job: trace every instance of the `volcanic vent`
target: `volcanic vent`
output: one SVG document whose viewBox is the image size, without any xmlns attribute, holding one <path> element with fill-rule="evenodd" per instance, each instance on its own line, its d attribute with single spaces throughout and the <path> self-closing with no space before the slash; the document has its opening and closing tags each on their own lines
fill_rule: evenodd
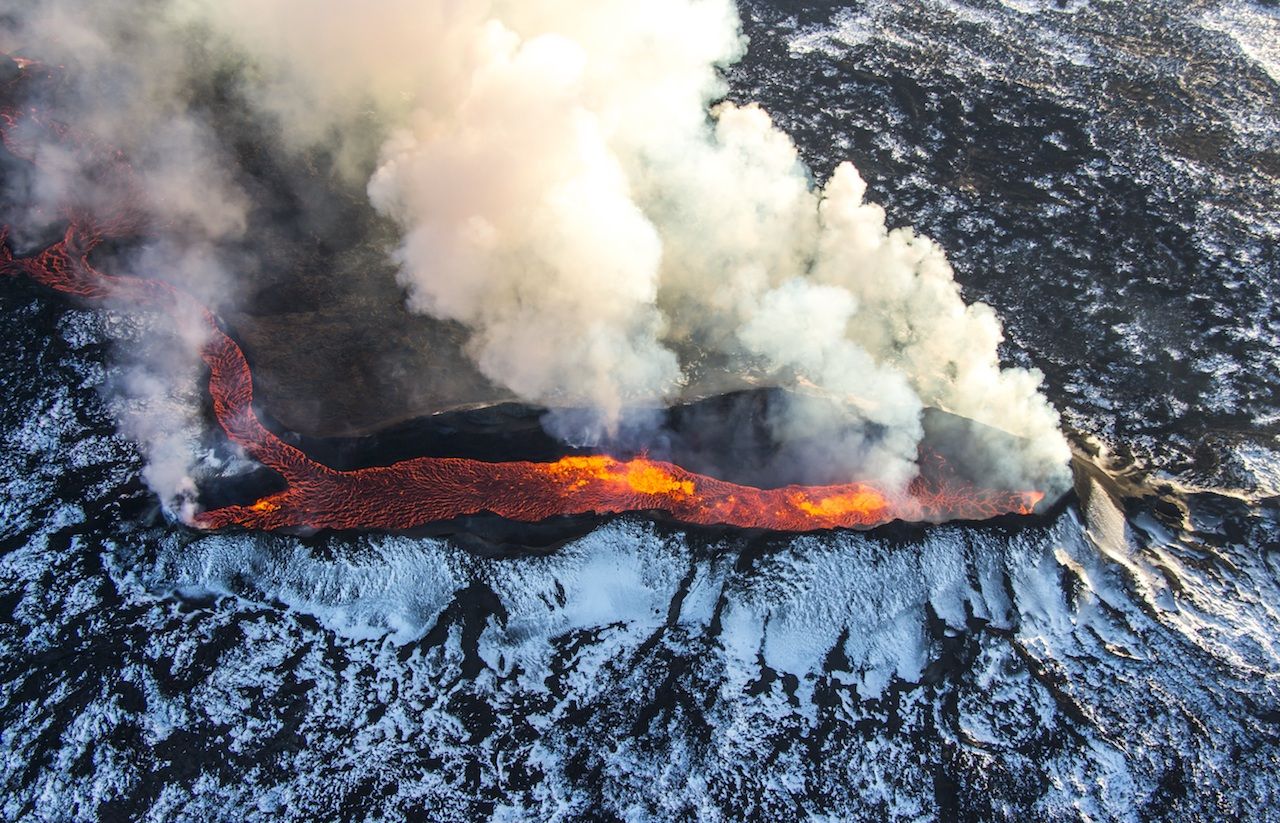
<svg viewBox="0 0 1280 823">
<path fill-rule="evenodd" d="M 180 288 L 159 280 L 106 274 L 89 259 L 102 244 L 143 235 L 164 225 L 127 154 L 31 103 L 30 84 L 60 85 L 61 71 L 21 60 L 7 76 L 0 106 L 0 131 L 10 166 L 26 164 L 34 177 L 45 173 L 46 156 L 71 158 L 79 176 L 44 217 L 65 229 L 44 247 L 18 255 L 9 237 L 23 226 L 1 228 L 3 272 L 25 275 L 62 293 L 81 298 L 108 299 L 182 318 L 197 329 L 199 355 L 209 370 L 208 390 L 217 422 L 232 442 L 283 480 L 284 487 L 251 502 L 189 513 L 189 521 L 200 528 L 403 530 L 483 512 L 526 523 L 564 515 L 657 511 L 686 523 L 791 531 L 870 527 L 896 520 L 982 519 L 1008 513 L 1030 513 L 1045 496 L 1016 472 L 1000 478 L 996 460 L 979 472 L 955 442 L 960 429 L 1005 455 L 1017 452 L 1019 440 L 923 407 L 907 384 L 846 340 L 832 351 L 801 348 L 778 355 L 788 371 L 799 372 L 816 357 L 823 377 L 816 393 L 746 393 L 722 400 L 718 415 L 747 425 L 738 429 L 705 410 L 716 404 L 674 406 L 657 424 L 642 413 L 644 437 L 629 429 L 628 406 L 589 406 L 586 427 L 562 408 L 547 415 L 547 428 L 572 437 L 588 434 L 589 445 L 529 461 L 491 453 L 481 457 L 445 453 L 348 468 L 325 464 L 263 425 L 253 404 L 253 376 L 245 353 L 208 307 Z M 762 297 L 762 308 L 738 333 L 756 355 L 778 346 L 770 322 L 787 327 L 811 315 L 820 324 L 832 320 L 817 301 L 838 304 L 834 322 L 849 323 L 855 300 L 835 286 L 809 287 L 790 280 Z M 879 375 L 870 382 L 894 397 L 874 397 L 853 415 L 832 399 L 831 387 L 845 385 L 850 364 L 826 362 L 843 355 Z M 767 435 L 742 447 L 746 433 L 764 426 Z M 835 327 L 818 332 L 843 339 Z M 928 432 L 945 433 L 929 443 Z"/>
</svg>

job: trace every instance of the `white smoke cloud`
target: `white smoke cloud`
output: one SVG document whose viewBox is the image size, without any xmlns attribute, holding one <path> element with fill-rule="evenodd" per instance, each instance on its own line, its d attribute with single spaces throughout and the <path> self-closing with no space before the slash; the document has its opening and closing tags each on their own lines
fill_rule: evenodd
<svg viewBox="0 0 1280 823">
<path fill-rule="evenodd" d="M 325 145 L 350 179 L 366 180 L 370 203 L 402 230 L 393 254 L 412 309 L 464 324 L 470 331 L 468 351 L 484 374 L 530 401 L 555 407 L 590 407 L 595 414 L 557 419 L 561 432 L 608 433 L 628 410 L 679 398 L 694 362 L 723 363 L 728 373 L 804 390 L 774 425 L 780 438 L 834 445 L 815 456 L 835 475 L 872 476 L 893 487 L 910 481 L 925 407 L 938 407 L 1003 430 L 1022 440 L 1011 454 L 1005 438 L 989 447 L 1001 451 L 999 481 L 1050 487 L 1064 478 L 1069 453 L 1036 371 L 1000 368 L 998 347 L 1003 336 L 995 312 L 982 304 L 965 305 L 942 250 L 908 229 L 887 230 L 882 208 L 865 202 L 866 186 L 852 165 L 843 164 L 817 187 L 791 140 L 759 106 L 719 102 L 725 93 L 722 69 L 740 58 L 746 48 L 733 0 L 384 0 L 370 5 L 328 0 L 155 0 L 156 21 L 142 28 L 172 31 L 179 25 L 212 32 L 245 56 L 240 86 L 288 143 L 299 148 Z M 174 182 L 173 166 L 223 194 L 209 214 L 183 206 L 184 177 L 171 187 L 151 180 L 147 188 L 177 204 L 177 213 L 209 218 L 196 231 L 215 238 L 235 233 L 238 201 L 218 179 L 200 122 L 180 116 L 174 147 L 153 140 L 160 180 Z M 170 79 L 147 85 L 142 118 L 171 109 Z M 175 55 L 160 47 L 130 65 L 170 67 Z M 86 3 L 62 2 L 52 8 L 84 10 Z"/>
<path fill-rule="evenodd" d="M 198 437 L 204 426 L 198 411 L 198 392 L 186 393 L 180 389 L 199 385 L 189 360 L 175 357 L 169 362 L 136 362 L 122 368 L 110 388 L 108 403 L 121 433 L 138 444 L 146 462 L 142 472 L 143 479 L 168 510 L 188 522 L 196 511 L 197 485 L 193 476 L 198 450 Z"/>
<path fill-rule="evenodd" d="M 866 187 L 852 165 L 842 164 L 823 188 L 816 188 L 790 140 L 759 107 L 715 103 L 725 92 L 719 72 L 745 49 L 734 4 L 725 0 L 666 0 L 638 5 L 628 0 L 381 4 L 373 11 L 346 4 L 232 0 L 205 11 L 266 65 L 275 66 L 262 100 L 301 141 L 333 133 L 345 144 L 351 104 L 370 105 L 389 128 L 367 187 L 372 204 L 402 227 L 404 239 L 394 254 L 413 309 L 464 323 L 472 332 L 470 352 L 485 374 L 534 403 L 595 408 L 606 430 L 630 406 L 660 403 L 680 395 L 688 359 L 709 353 L 776 383 L 798 385 L 838 403 L 794 401 L 795 414 L 779 424 L 782 437 L 849 432 L 851 415 L 879 434 L 826 459 L 898 486 L 911 478 L 926 405 L 952 411 L 1026 439 L 1008 464 L 1015 483 L 1061 478 L 1068 451 L 1054 412 L 1039 392 L 1040 373 L 999 367 L 1000 324 L 988 306 L 964 304 L 942 250 L 909 230 L 887 231 L 883 209 L 864 202 Z M 303 112 L 278 97 L 284 87 L 287 101 L 340 100 Z"/>
<path fill-rule="evenodd" d="M 5 191 L 6 205 L 22 204 L 27 212 L 14 222 L 31 236 L 18 235 L 16 242 L 49 243 L 48 228 L 60 226 L 70 208 L 85 208 L 98 215 L 115 213 L 127 202 L 143 213 L 142 236 L 104 265 L 114 273 L 161 279 L 177 284 L 210 305 L 226 305 L 233 293 L 225 245 L 235 242 L 245 231 L 249 202 L 228 171 L 232 166 L 212 129 L 192 103 L 192 86 L 203 79 L 192 38 L 178 35 L 165 3 L 116 0 L 42 0 L 38 3 L 0 0 L 0 49 L 66 68 L 53 91 L 57 99 L 29 101 L 71 125 L 77 138 L 99 147 L 85 152 L 50 138 L 44 127 L 26 123 L 17 136 L 34 161 L 18 191 Z M 196 378 L 202 367 L 198 356 L 208 330 L 202 317 L 180 308 L 166 312 L 165 321 L 174 334 L 165 348 L 145 346 L 137 339 L 124 339 L 107 399 L 122 432 L 138 443 L 147 462 L 142 477 L 171 512 L 189 516 L 195 496 L 196 437 L 203 424 Z M 128 159 L 129 175 L 103 173 L 103 154 L 116 151 Z"/>
<path fill-rule="evenodd" d="M 625 405 L 669 393 L 679 382 L 678 359 L 660 341 L 665 325 L 656 305 L 661 244 L 657 232 L 630 195 L 627 179 L 608 143 L 597 115 L 583 107 L 580 92 L 588 56 L 575 42 L 555 34 L 524 41 L 497 22 L 483 26 L 477 48 L 485 57 L 445 126 L 420 111 L 423 122 L 392 135 L 367 189 L 373 205 L 402 224 L 407 235 L 395 254 L 413 308 L 467 324 L 473 331 L 469 349 L 485 374 L 526 398 L 557 405 L 589 403 L 615 419 Z"/>
</svg>

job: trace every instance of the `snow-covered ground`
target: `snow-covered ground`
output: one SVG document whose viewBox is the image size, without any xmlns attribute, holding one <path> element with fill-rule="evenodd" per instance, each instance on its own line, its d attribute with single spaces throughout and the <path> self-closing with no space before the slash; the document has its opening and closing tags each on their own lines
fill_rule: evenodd
<svg viewBox="0 0 1280 823">
<path fill-rule="evenodd" d="M 112 316 L 61 308 L 56 301 L 21 294 L 4 298 L 6 311 L 31 325 L 7 345 L 4 480 L 5 551 L 1 558 L 4 818 L 49 820 L 136 815 L 152 820 L 429 819 L 915 819 L 964 813 L 996 818 L 1137 819 L 1181 812 L 1207 817 L 1273 808 L 1280 670 L 1275 511 L 1231 497 L 1190 493 L 1183 512 L 1131 500 L 1127 515 L 1099 479 L 1082 478 L 1083 498 L 1051 523 L 1021 529 L 942 526 L 911 533 L 859 533 L 709 541 L 635 518 L 618 518 L 550 555 L 484 559 L 442 541 L 380 535 L 355 538 L 193 533 L 160 520 L 147 527 L 139 454 L 111 429 L 110 405 L 96 389 Z M 45 323 L 59 330 L 51 345 L 36 345 Z"/>
<path fill-rule="evenodd" d="M 162 333 L 143 318 L 76 308 L 25 283 L 1 282 L 0 459 L 0 818 L 40 820 L 580 820 L 1274 819 L 1280 804 L 1280 447 L 1277 443 L 1277 88 L 1268 37 L 1275 9 L 1246 3 L 939 2 L 812 8 L 783 1 L 743 5 L 753 52 L 730 77 L 735 97 L 762 101 L 794 135 L 816 171 L 854 158 L 895 223 L 917 225 L 947 248 L 968 296 L 996 305 L 1008 326 L 1007 359 L 1042 367 L 1082 459 L 1076 501 L 1049 523 L 797 536 L 711 538 L 633 517 L 616 518 L 555 552 L 484 558 L 438 538 L 197 534 L 166 519 L 140 477 L 145 457 L 116 428 L 129 403 L 109 387 L 128 367 L 123 353 Z M 145 401 L 170 409 L 171 437 L 189 445 L 196 473 L 240 470 L 200 427 L 198 384 L 175 379 Z"/>
</svg>

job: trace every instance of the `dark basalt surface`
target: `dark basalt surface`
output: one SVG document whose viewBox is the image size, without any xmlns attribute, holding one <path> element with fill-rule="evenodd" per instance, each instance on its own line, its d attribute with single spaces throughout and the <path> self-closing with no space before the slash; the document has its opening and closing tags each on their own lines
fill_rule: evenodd
<svg viewBox="0 0 1280 823">
<path fill-rule="evenodd" d="M 624 416 L 616 435 L 591 446 L 573 447 L 544 428 L 547 408 L 513 402 L 442 412 L 382 429 L 375 434 L 358 437 L 318 437 L 288 430 L 265 408 L 258 413 L 271 430 L 323 464 L 340 471 L 383 465 L 414 457 L 461 457 L 497 462 L 512 460 L 548 462 L 569 454 L 607 453 L 620 459 L 643 455 L 674 463 L 695 472 L 763 488 L 823 482 L 814 469 L 789 458 L 793 443 L 779 441 L 772 423 L 786 413 L 792 393 L 778 388 L 740 390 L 644 413 L 634 424 Z M 982 483 L 983 448 L 971 444 L 986 440 L 987 461 L 996 460 L 999 453 L 1016 451 L 1020 439 L 972 420 L 930 408 L 923 415 L 922 453 L 940 455 L 956 471 L 970 470 L 966 480 Z M 822 445 L 806 442 L 804 449 Z"/>
<path fill-rule="evenodd" d="M 1103 439 L 1119 458 L 1214 483 L 1231 470 L 1218 458 L 1236 446 L 1274 442 L 1279 418 L 1274 384 L 1280 337 L 1276 271 L 1280 271 L 1280 157 L 1275 139 L 1276 79 L 1223 29 L 1210 24 L 1232 4 L 1142 5 L 1082 2 L 862 4 L 753 2 L 745 3 L 753 55 L 733 72 L 735 100 L 762 102 L 779 119 L 820 178 L 846 157 L 854 160 L 893 225 L 911 225 L 946 248 L 967 299 L 989 302 L 1004 320 L 1010 361 L 1035 364 L 1049 375 L 1047 391 L 1070 425 Z"/>
</svg>

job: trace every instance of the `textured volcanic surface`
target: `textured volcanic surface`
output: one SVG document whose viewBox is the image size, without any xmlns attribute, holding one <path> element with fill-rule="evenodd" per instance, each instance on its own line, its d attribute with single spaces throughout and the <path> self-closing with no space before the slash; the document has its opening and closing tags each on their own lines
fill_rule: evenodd
<svg viewBox="0 0 1280 823">
<path fill-rule="evenodd" d="M 164 521 L 141 479 L 142 455 L 116 431 L 118 351 L 171 344 L 154 318 L 70 306 L 17 279 L 0 289 L 0 650 L 0 817 L 7 819 L 301 820 L 324 819 L 803 820 L 1267 820 L 1280 805 L 1280 517 L 1277 424 L 1277 100 L 1274 6 L 1236 3 L 973 2 L 744 5 L 752 53 L 731 75 L 734 97 L 762 101 L 792 132 L 817 170 L 854 158 L 895 223 L 917 225 L 948 249 L 968 297 L 989 300 L 1007 321 L 1009 361 L 1041 365 L 1082 453 L 1076 501 L 1028 528 L 971 524 L 797 537 L 693 531 L 641 518 L 616 517 L 579 536 L 548 533 L 540 549 L 504 549 L 499 529 L 480 542 L 441 536 L 199 534 Z M 207 471 L 230 480 L 251 470 L 211 434 L 207 421 L 176 414 L 174 431 L 207 456 Z M 171 382 L 177 411 L 202 404 L 200 374 Z"/>
</svg>

